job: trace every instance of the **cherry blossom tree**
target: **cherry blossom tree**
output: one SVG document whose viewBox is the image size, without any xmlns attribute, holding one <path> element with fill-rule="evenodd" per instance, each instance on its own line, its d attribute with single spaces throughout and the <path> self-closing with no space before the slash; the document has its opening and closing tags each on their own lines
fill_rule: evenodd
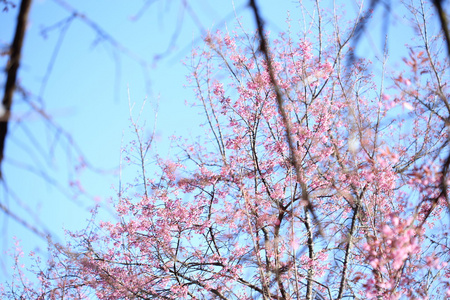
<svg viewBox="0 0 450 300">
<path fill-rule="evenodd" d="M 20 252 L 16 252 L 16 280 L 3 287 L 2 297 L 30 299 L 96 298 L 103 299 L 364 299 L 430 299 L 450 296 L 447 179 L 441 167 L 450 165 L 446 160 L 450 109 L 448 102 L 448 60 L 441 53 L 443 37 L 429 35 L 427 25 L 429 4 L 420 1 L 419 5 L 406 5 L 418 33 L 417 40 L 404 60 L 404 70 L 390 72 L 386 66 L 388 52 L 380 59 L 382 72 L 376 76 L 371 72 L 373 64 L 366 59 L 356 58 L 350 43 L 359 22 L 345 29 L 332 22 L 336 17 L 318 9 L 319 19 L 311 19 L 310 30 L 297 33 L 288 31 L 276 37 L 266 32 L 248 33 L 239 22 L 236 31 L 210 33 L 205 39 L 205 48 L 195 49 L 186 64 L 192 73 L 188 78 L 198 97 L 195 103 L 203 108 L 206 134 L 197 141 L 174 140 L 181 152 L 173 159 L 156 156 L 151 176 L 146 158 L 151 142 L 146 142 L 137 122 L 131 121 L 137 138 L 124 152 L 128 162 L 138 162 L 140 170 L 139 183 L 119 190 L 116 206 L 117 221 L 93 222 L 82 231 L 69 233 L 70 241 L 67 245 L 50 245 L 53 256 L 43 265 L 38 258 L 32 270 L 40 284 L 33 284 L 20 266 Z M 325 31 L 325 19 L 335 25 Z"/>
</svg>

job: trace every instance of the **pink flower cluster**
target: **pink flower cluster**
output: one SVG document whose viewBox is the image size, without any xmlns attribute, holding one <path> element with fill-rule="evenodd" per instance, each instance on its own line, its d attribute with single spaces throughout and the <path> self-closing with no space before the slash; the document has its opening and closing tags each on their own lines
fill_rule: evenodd
<svg viewBox="0 0 450 300">
<path fill-rule="evenodd" d="M 405 266 L 409 257 L 418 254 L 420 250 L 418 235 L 412 222 L 412 219 L 407 220 L 403 220 L 392 214 L 389 221 L 379 227 L 375 235 L 371 236 L 363 247 L 367 254 L 367 259 L 372 269 L 373 276 L 369 279 L 365 285 L 367 297 L 372 298 L 383 296 L 383 299 L 398 299 L 401 294 L 397 289 L 400 280 L 404 279 Z"/>
</svg>

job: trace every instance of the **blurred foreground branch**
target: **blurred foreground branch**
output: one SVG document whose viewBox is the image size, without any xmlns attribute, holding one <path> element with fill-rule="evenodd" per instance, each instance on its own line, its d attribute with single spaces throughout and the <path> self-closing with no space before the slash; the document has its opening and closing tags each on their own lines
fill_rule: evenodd
<svg viewBox="0 0 450 300">
<path fill-rule="evenodd" d="M 16 84 L 17 72 L 19 68 L 20 64 L 21 53 L 28 17 L 29 10 L 31 5 L 31 0 L 22 0 L 20 7 L 19 16 L 18 14 L 16 29 L 13 42 L 10 51 L 10 58 L 6 68 L 7 77 L 4 94 L 2 102 L 2 107 L 0 115 L 0 178 L 2 178 L 1 168 L 1 164 L 3 160 L 4 154 L 5 141 L 8 129 L 8 120 L 12 103 L 13 95 Z"/>
</svg>

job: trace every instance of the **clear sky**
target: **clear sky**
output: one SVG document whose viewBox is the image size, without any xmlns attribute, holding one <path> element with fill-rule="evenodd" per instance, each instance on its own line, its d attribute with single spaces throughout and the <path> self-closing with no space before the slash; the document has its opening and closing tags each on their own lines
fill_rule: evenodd
<svg viewBox="0 0 450 300">
<path fill-rule="evenodd" d="M 242 17 L 242 21 L 249 31 L 255 28 L 251 12 L 247 6 L 247 0 L 227 0 L 213 1 L 201 0 L 187 1 L 190 6 L 185 8 L 182 1 L 129 1 L 109 0 L 85 1 L 34 0 L 31 11 L 29 27 L 26 34 L 22 63 L 19 74 L 20 85 L 30 92 L 27 100 L 17 94 L 14 100 L 12 122 L 7 142 L 6 159 L 3 170 L 8 188 L 0 186 L 0 202 L 5 204 L 16 214 L 41 230 L 47 230 L 55 235 L 56 240 L 63 240 L 63 229 L 82 229 L 96 200 L 107 207 L 108 199 L 115 196 L 115 190 L 110 187 L 119 185 L 118 171 L 121 147 L 134 138 L 130 127 L 127 89 L 132 103 L 136 103 L 133 112 L 136 117 L 145 98 L 146 104 L 141 120 L 148 136 L 152 133 L 156 106 L 158 114 L 156 128 L 155 151 L 164 156 L 170 153 L 170 135 L 193 137 L 203 133 L 199 126 L 203 120 L 198 109 L 185 105 L 185 100 L 192 103 L 195 98 L 192 88 L 184 88 L 189 70 L 180 62 L 188 56 L 193 47 L 202 45 L 202 35 L 209 30 L 234 30 L 235 14 Z M 359 53 L 377 53 L 381 47 L 383 22 L 390 22 L 390 32 L 396 37 L 390 40 L 393 60 L 406 55 L 403 47 L 411 33 L 404 30 L 401 13 L 393 8 L 393 14 L 390 20 L 383 19 L 383 13 L 378 13 L 366 32 L 367 39 L 360 46 Z M 284 1 L 260 0 L 259 4 L 268 29 L 273 33 L 286 29 L 286 18 L 289 10 L 294 30 L 303 17 L 297 1 Z M 13 235 L 21 240 L 25 250 L 45 249 L 45 243 L 28 229 L 0 212 L 1 240 L 0 251 L 4 252 L 13 245 Z M 0 14 L 0 47 L 4 48 L 12 39 L 18 7 Z M 69 145 L 72 140 L 95 170 L 74 171 L 72 166 L 76 165 L 80 155 Z M 68 183 L 79 178 L 85 193 L 74 199 Z M 42 109 L 61 130 L 57 130 L 31 107 L 30 102 Z M 124 169 L 124 180 L 135 178 L 136 170 Z M 6 274 L 8 262 L 2 259 L 3 268 L 0 272 L 0 283 Z M 67 8 L 68 4 L 81 15 L 74 17 Z M 1 56 L 0 65 L 5 66 L 7 56 Z M 353 14 L 355 7 L 349 4 L 348 11 Z M 5 76 L 0 81 L 3 88 Z M 304 1 L 307 6 L 311 1 Z"/>
</svg>

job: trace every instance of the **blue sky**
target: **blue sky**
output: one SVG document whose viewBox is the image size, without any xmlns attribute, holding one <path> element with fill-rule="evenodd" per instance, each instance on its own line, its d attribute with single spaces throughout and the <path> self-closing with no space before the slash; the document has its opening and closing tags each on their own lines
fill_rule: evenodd
<svg viewBox="0 0 450 300">
<path fill-rule="evenodd" d="M 83 228 L 96 199 L 106 206 L 109 198 L 116 196 L 113 187 L 118 185 L 118 170 L 121 146 L 134 138 L 130 127 L 127 89 L 132 103 L 136 103 L 132 114 L 136 117 L 143 102 L 147 98 L 141 121 L 146 121 L 145 129 L 147 136 L 152 132 L 156 107 L 158 112 L 154 150 L 163 156 L 171 154 L 170 135 L 194 137 L 204 132 L 199 127 L 203 120 L 198 109 L 185 105 L 185 101 L 192 102 L 195 97 L 192 89 L 184 87 L 188 70 L 181 62 L 194 47 L 202 45 L 201 37 L 208 29 L 234 30 L 234 8 L 249 31 L 255 28 L 251 12 L 246 5 L 248 1 L 231 0 L 213 1 L 202 0 L 190 1 L 192 13 L 181 5 L 182 1 L 155 1 L 141 14 L 145 1 L 87 0 L 66 1 L 75 9 L 97 24 L 111 39 L 120 44 L 119 48 L 103 38 L 81 18 L 70 19 L 71 13 L 65 9 L 62 1 L 36 0 L 32 6 L 19 76 L 20 84 L 33 94 L 28 99 L 44 110 L 58 126 L 66 131 L 82 151 L 90 164 L 100 171 L 88 170 L 78 173 L 70 171 L 80 156 L 72 150 L 65 138 L 51 127 L 18 95 L 14 98 L 12 127 L 7 140 L 6 159 L 3 170 L 10 191 L 0 188 L 0 201 L 21 217 L 41 229 L 45 228 L 59 240 L 63 240 L 63 228 L 74 230 Z M 297 1 L 259 1 L 263 16 L 267 21 L 267 28 L 273 33 L 286 29 L 287 10 L 293 22 L 293 31 L 302 17 Z M 13 245 L 13 236 L 17 236 L 26 251 L 40 249 L 44 252 L 46 246 L 44 241 L 5 214 L 0 213 L 0 224 L 3 236 L 0 251 L 4 252 Z M 391 41 L 393 62 L 404 55 L 403 46 L 412 32 L 405 31 L 401 13 L 395 10 L 390 32 L 396 38 Z M 0 14 L 0 44 L 2 48 L 12 40 L 17 8 Z M 359 53 L 375 53 L 373 45 L 380 47 L 382 22 L 372 22 L 366 35 L 371 37 L 360 44 Z M 67 183 L 76 177 L 80 179 L 86 193 L 73 200 Z M 124 180 L 135 178 L 136 170 L 124 169 Z M 9 262 L 3 258 L 0 280 L 6 275 L 5 269 Z M 67 21 L 64 34 L 64 26 L 52 28 L 52 25 Z M 0 57 L 0 65 L 5 66 L 6 57 Z M 137 59 L 146 62 L 145 72 Z M 155 62 L 155 55 L 167 53 Z M 348 10 L 353 13 L 354 7 L 349 4 Z M 170 44 L 176 32 L 176 43 Z M 374 18 L 382 19 L 382 14 L 377 14 Z M 41 174 L 45 174 L 51 179 L 43 179 Z M 47 73 L 48 66 L 53 66 L 51 72 Z M 51 65 L 52 55 L 57 57 Z M 28 170 L 38 170 L 38 175 Z M 42 84 L 47 77 L 45 89 Z M 1 84 L 5 80 L 2 74 Z"/>
</svg>

